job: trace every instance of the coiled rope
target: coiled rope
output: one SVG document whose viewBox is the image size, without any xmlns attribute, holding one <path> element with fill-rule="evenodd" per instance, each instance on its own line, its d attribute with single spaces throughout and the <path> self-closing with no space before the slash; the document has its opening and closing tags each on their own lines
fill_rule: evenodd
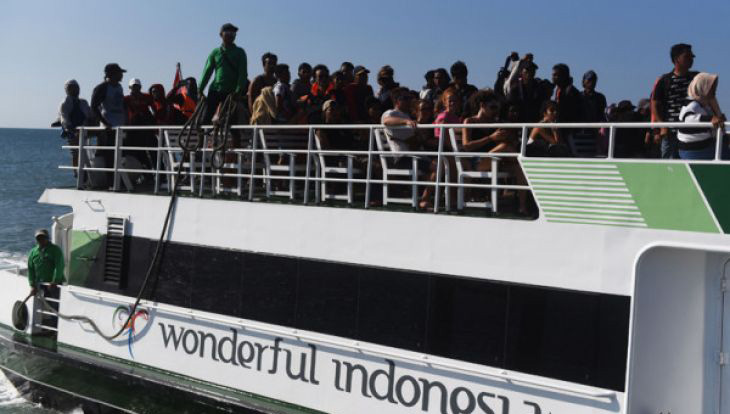
<svg viewBox="0 0 730 414">
<path fill-rule="evenodd" d="M 221 106 L 218 119 L 214 124 L 214 127 L 211 133 L 211 142 L 212 146 L 211 165 L 214 169 L 220 170 L 225 163 L 226 148 L 227 138 L 231 132 L 230 128 L 237 106 L 236 100 L 233 94 L 229 94 Z"/>
<path fill-rule="evenodd" d="M 91 318 L 81 315 L 65 315 L 52 308 L 41 294 L 37 296 L 45 310 L 55 315 L 61 319 L 89 324 L 97 334 L 108 341 L 113 341 L 124 333 L 137 310 L 144 294 L 153 275 L 157 276 L 160 261 L 159 259 L 167 236 L 170 219 L 175 207 L 182 175 L 183 161 L 199 150 L 202 145 L 203 139 L 205 133 L 201 126 L 206 112 L 206 106 L 205 96 L 201 96 L 194 113 L 185 123 L 177 136 L 178 144 L 183 152 L 181 160 L 177 167 L 173 188 L 163 226 L 152 260 L 148 268 L 142 285 L 126 320 L 115 333 L 108 335 L 103 332 Z M 198 134 L 197 142 L 192 141 L 193 130 Z"/>
</svg>

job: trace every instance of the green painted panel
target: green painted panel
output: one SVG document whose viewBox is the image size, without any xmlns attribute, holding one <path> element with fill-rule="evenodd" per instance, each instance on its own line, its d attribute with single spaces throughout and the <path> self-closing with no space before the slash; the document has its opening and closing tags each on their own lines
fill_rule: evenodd
<svg viewBox="0 0 730 414">
<path fill-rule="evenodd" d="M 710 212 L 686 165 L 677 163 L 619 163 L 618 166 L 627 186 L 642 214 L 649 228 L 704 232 L 719 232 Z"/>
<path fill-rule="evenodd" d="M 83 286 L 88 276 L 93 263 L 102 245 L 102 235 L 96 231 L 85 231 L 73 230 L 71 236 L 71 255 L 70 259 L 68 283 L 71 285 Z"/>
<path fill-rule="evenodd" d="M 724 232 L 730 234 L 730 165 L 722 165 L 694 164 L 690 166 L 707 200 Z"/>
</svg>

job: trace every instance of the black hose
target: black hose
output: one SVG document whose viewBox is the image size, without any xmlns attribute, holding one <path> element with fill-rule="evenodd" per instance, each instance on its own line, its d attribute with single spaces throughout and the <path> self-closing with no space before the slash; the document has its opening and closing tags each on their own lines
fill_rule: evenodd
<svg viewBox="0 0 730 414">
<path fill-rule="evenodd" d="M 212 145 L 211 166 L 217 170 L 221 169 L 225 163 L 226 145 L 228 137 L 230 133 L 231 122 L 236 110 L 237 105 L 233 94 L 229 94 L 221 106 L 218 119 L 214 126 L 211 136 Z"/>
<path fill-rule="evenodd" d="M 182 159 L 178 166 L 175 176 L 175 182 L 160 236 L 150 265 L 147 270 L 145 278 L 134 303 L 125 322 L 121 326 L 119 330 L 112 335 L 107 335 L 102 332 L 93 320 L 88 317 L 81 315 L 65 315 L 52 308 L 42 296 L 39 296 L 40 302 L 46 310 L 54 314 L 61 319 L 78 321 L 88 323 L 97 334 L 106 340 L 111 341 L 123 334 L 136 311 L 141 301 L 153 274 L 157 276 L 157 270 L 159 266 L 159 257 L 165 242 L 171 216 L 174 209 L 179 187 L 181 180 L 183 161 L 190 153 L 199 149 L 203 140 L 199 136 L 198 141 L 195 145 L 190 145 L 191 134 L 193 130 L 203 133 L 200 127 L 205 111 L 205 97 L 203 96 L 198 104 L 194 113 L 186 122 L 183 126 L 178 135 L 178 144 L 183 151 Z M 184 140 L 186 131 L 188 137 Z"/>
</svg>

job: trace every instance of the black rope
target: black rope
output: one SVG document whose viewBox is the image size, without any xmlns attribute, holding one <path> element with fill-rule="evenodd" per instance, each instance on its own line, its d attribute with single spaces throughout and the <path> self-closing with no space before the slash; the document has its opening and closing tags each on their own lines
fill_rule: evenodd
<svg viewBox="0 0 730 414">
<path fill-rule="evenodd" d="M 183 151 L 181 160 L 177 167 L 173 189 L 161 233 L 156 246 L 152 261 L 147 271 L 142 285 L 127 318 L 118 331 L 111 335 L 105 335 L 91 318 L 81 315 L 65 315 L 52 308 L 43 297 L 39 295 L 40 302 L 46 310 L 60 318 L 66 320 L 84 322 L 90 325 L 97 334 L 110 342 L 123 334 L 134 315 L 153 275 L 157 276 L 160 262 L 159 258 L 164 246 L 172 214 L 175 208 L 182 173 L 183 161 L 193 153 L 198 150 L 202 144 L 204 132 L 200 126 L 204 117 L 206 104 L 204 95 L 198 104 L 194 113 L 186 122 L 178 134 L 178 144 Z M 191 144 L 192 131 L 199 133 L 197 142 Z"/>
<path fill-rule="evenodd" d="M 230 128 L 237 106 L 234 94 L 229 94 L 221 106 L 218 118 L 211 133 L 212 154 L 211 155 L 211 166 L 217 170 L 221 169 L 225 163 L 225 160 L 227 139 L 231 132 Z"/>
</svg>

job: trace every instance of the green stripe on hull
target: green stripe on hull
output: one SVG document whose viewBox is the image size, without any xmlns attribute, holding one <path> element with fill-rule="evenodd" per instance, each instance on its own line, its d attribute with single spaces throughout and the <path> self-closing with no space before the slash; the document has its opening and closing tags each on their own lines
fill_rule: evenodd
<svg viewBox="0 0 730 414">
<path fill-rule="evenodd" d="M 632 162 L 580 161 L 539 159 L 521 160 L 527 176 L 533 187 L 533 193 L 550 222 L 556 222 L 554 214 L 570 212 L 575 215 L 598 220 L 601 214 L 642 218 L 647 228 L 658 229 L 718 233 L 721 226 L 725 232 L 730 232 L 730 178 L 730 166 L 710 165 L 703 164 L 690 167 L 682 163 L 656 162 Z M 633 215 L 616 211 L 622 207 L 640 215 Z M 619 223 L 604 223 L 604 225 L 615 225 Z"/>
<path fill-rule="evenodd" d="M 690 166 L 693 173 L 704 194 L 707 201 L 720 225 L 725 233 L 730 233 L 730 165 L 724 165 L 694 164 Z"/>
<path fill-rule="evenodd" d="M 649 228 L 660 229 L 717 233 L 718 229 L 710 212 L 686 165 L 677 163 L 622 163 L 617 164 L 625 181 Z"/>
</svg>

